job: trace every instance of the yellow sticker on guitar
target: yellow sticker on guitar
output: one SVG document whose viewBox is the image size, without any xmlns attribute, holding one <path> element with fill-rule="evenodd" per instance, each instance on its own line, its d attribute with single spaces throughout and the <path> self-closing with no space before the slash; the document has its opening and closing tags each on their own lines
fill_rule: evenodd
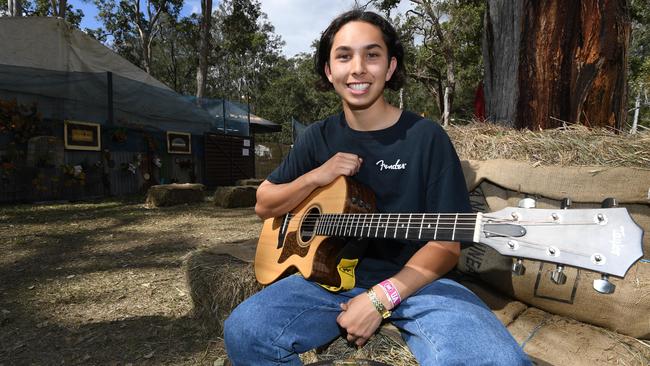
<svg viewBox="0 0 650 366">
<path fill-rule="evenodd" d="M 341 279 L 341 283 L 338 287 L 321 284 L 320 285 L 324 288 L 330 291 L 335 292 L 352 289 L 355 285 L 355 275 L 354 275 L 356 266 L 359 260 L 357 259 L 350 259 L 342 258 L 337 266 L 337 270 Z"/>
</svg>

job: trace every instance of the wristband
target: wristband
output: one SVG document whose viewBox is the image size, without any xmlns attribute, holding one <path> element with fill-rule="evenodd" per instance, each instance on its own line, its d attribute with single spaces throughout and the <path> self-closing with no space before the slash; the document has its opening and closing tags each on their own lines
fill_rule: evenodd
<svg viewBox="0 0 650 366">
<path fill-rule="evenodd" d="M 391 316 L 391 312 L 384 307 L 384 306 L 378 298 L 376 294 L 372 288 L 370 288 L 366 292 L 370 299 L 372 304 L 384 320 Z"/>
<path fill-rule="evenodd" d="M 401 297 L 397 289 L 392 283 L 389 279 L 383 281 L 379 284 L 385 293 L 387 297 L 392 304 L 393 308 L 400 304 L 401 300 Z"/>
</svg>

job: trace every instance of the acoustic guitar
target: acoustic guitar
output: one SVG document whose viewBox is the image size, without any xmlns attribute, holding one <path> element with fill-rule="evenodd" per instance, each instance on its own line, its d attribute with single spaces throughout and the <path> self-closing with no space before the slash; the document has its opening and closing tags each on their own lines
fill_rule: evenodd
<svg viewBox="0 0 650 366">
<path fill-rule="evenodd" d="M 328 286 L 341 286 L 341 279 L 337 266 L 347 243 L 346 238 L 388 238 L 425 241 L 454 241 L 480 243 L 491 247 L 503 255 L 517 258 L 512 272 L 521 272 L 521 259 L 530 259 L 558 264 L 555 282 L 562 280 L 562 269 L 566 265 L 602 273 L 601 282 L 593 284 L 596 290 L 605 293 L 613 293 L 613 285 L 606 279 L 610 275 L 622 278 L 627 271 L 642 255 L 642 241 L 643 231 L 632 219 L 625 208 L 571 209 L 544 209 L 511 207 L 492 213 L 375 213 L 375 196 L 368 188 L 348 177 L 339 177 L 328 185 L 315 190 L 291 212 L 283 216 L 265 220 L 256 250 L 255 265 L 256 279 L 262 284 L 269 284 L 284 276 L 298 271 L 306 278 Z"/>
</svg>

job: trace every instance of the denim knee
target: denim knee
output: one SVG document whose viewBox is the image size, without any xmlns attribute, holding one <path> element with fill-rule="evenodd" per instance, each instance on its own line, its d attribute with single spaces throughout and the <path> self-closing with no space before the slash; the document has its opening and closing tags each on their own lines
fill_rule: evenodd
<svg viewBox="0 0 650 366">
<path fill-rule="evenodd" d="M 238 311 L 236 307 L 224 323 L 224 342 L 228 353 L 231 358 L 235 358 L 240 350 L 246 350 L 251 348 L 250 342 L 252 342 L 256 339 L 253 328 L 250 325 L 250 320 L 245 318 L 240 315 L 242 312 Z"/>
</svg>

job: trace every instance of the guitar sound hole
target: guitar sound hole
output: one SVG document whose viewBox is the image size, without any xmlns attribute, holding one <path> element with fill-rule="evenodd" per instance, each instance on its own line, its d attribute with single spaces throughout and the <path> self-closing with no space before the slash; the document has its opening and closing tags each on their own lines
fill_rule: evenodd
<svg viewBox="0 0 650 366">
<path fill-rule="evenodd" d="M 315 234 L 316 226 L 318 220 L 320 216 L 320 211 L 315 207 L 309 210 L 305 215 L 301 223 L 300 232 L 300 237 L 302 242 L 307 242 L 311 240 Z"/>
</svg>

